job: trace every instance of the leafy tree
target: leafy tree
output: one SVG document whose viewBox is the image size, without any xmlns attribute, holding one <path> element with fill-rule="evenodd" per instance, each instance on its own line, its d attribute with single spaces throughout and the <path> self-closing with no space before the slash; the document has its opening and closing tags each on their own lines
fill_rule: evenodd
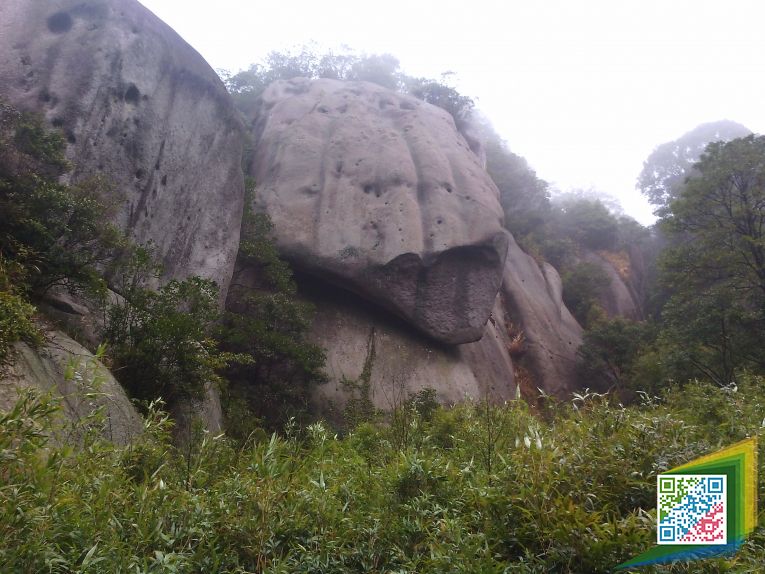
<svg viewBox="0 0 765 574">
<path fill-rule="evenodd" d="M 196 276 L 182 281 L 172 280 L 157 291 L 145 287 L 135 280 L 126 286 L 119 301 L 110 306 L 104 336 L 110 347 L 116 375 L 136 399 L 151 400 L 160 397 L 171 405 L 181 397 L 201 397 L 206 383 L 219 380 L 215 372 L 226 365 L 231 356 L 220 353 L 211 333 L 211 326 L 218 317 L 218 291 L 214 282 Z"/>
<path fill-rule="evenodd" d="M 401 88 L 401 73 L 399 68 L 400 64 L 397 58 L 389 54 L 381 54 L 379 55 L 371 55 L 361 56 L 355 61 L 351 65 L 347 74 L 339 79 L 366 81 L 374 83 L 392 90 L 397 90 Z M 328 55 L 321 59 L 323 60 L 332 57 Z M 339 66 L 336 63 L 333 67 L 338 70 Z M 332 58 L 334 63 L 338 57 Z M 326 68 L 322 71 L 326 75 Z"/>
<path fill-rule="evenodd" d="M 95 180 L 77 185 L 65 185 L 55 180 L 68 167 L 63 154 L 63 139 L 58 132 L 46 130 L 40 117 L 20 113 L 6 104 L 0 103 L 0 255 L 26 269 L 25 286 L 33 296 L 40 296 L 53 286 L 62 285 L 68 289 L 103 289 L 100 270 L 111 261 L 116 251 L 124 245 L 124 237 L 111 222 L 117 205 L 117 197 L 104 182 Z"/>
<path fill-rule="evenodd" d="M 636 365 L 646 347 L 654 338 L 651 325 L 618 317 L 613 319 L 600 321 L 594 324 L 584 335 L 583 342 L 578 351 L 582 380 L 586 382 L 584 386 L 605 390 L 612 389 L 620 390 L 632 386 Z"/>
<path fill-rule="evenodd" d="M 295 52 L 271 52 L 262 63 L 254 63 L 247 69 L 232 75 L 224 72 L 223 78 L 238 108 L 247 115 L 253 113 L 258 97 L 269 84 L 280 79 L 286 80 L 298 77 L 369 81 L 396 91 L 402 87 L 398 60 L 389 54 L 361 55 L 348 51 L 337 53 L 331 51 L 319 56 L 310 46 L 304 46 Z"/>
<path fill-rule="evenodd" d="M 543 234 L 542 228 L 549 219 L 551 213 L 550 196 L 547 183 L 539 178 L 524 158 L 512 152 L 505 142 L 487 122 L 477 123 L 484 141 L 486 153 L 486 169 L 500 192 L 500 200 L 505 217 L 505 225 L 523 244 L 533 241 L 532 236 L 538 238 Z"/>
<path fill-rule="evenodd" d="M 765 336 L 765 137 L 752 135 L 741 139 L 710 144 L 676 199 L 670 205 L 670 211 L 662 225 L 675 242 L 663 257 L 663 280 L 672 295 L 664 310 L 665 339 L 679 350 L 678 357 L 722 385 L 731 381 L 737 368 L 752 366 L 761 370 L 765 365 L 761 351 Z"/>
<path fill-rule="evenodd" d="M 64 155 L 64 140 L 59 131 L 46 129 L 41 116 L 22 113 L 0 100 L 0 363 L 8 358 L 10 345 L 18 340 L 39 344 L 41 336 L 33 321 L 36 310 L 30 302 L 42 297 L 53 286 L 62 286 L 72 291 L 103 293 L 105 284 L 100 274 L 110 263 L 116 252 L 125 245 L 125 239 L 110 222 L 116 205 L 116 197 L 102 182 L 92 181 L 78 185 L 67 185 L 56 181 L 69 167 Z"/>
<path fill-rule="evenodd" d="M 276 80 L 303 77 L 315 79 L 322 78 L 355 81 L 368 81 L 392 90 L 404 92 L 444 109 L 452 115 L 458 128 L 462 128 L 473 110 L 473 100 L 461 94 L 444 80 L 445 74 L 438 80 L 408 76 L 401 72 L 399 60 L 389 54 L 358 54 L 348 50 L 339 53 L 329 52 L 319 55 L 310 46 L 304 46 L 295 52 L 271 52 L 262 63 L 252 64 L 248 69 L 232 75 L 223 71 L 223 78 L 238 108 L 248 116 L 254 112 L 258 97 L 269 84 Z"/>
<path fill-rule="evenodd" d="M 303 414 L 307 407 L 310 385 L 325 381 L 323 370 L 326 356 L 320 347 L 308 341 L 307 334 L 311 324 L 314 310 L 312 304 L 299 300 L 291 268 L 279 255 L 271 236 L 273 225 L 266 214 L 252 212 L 251 208 L 254 182 L 248 181 L 239 254 L 239 271 L 231 285 L 228 309 L 218 335 L 227 351 L 249 356 L 253 360 L 230 367 L 225 375 L 235 384 L 232 392 L 241 392 L 255 414 L 277 426 L 292 415 Z M 237 279 L 243 273 L 252 273 L 255 278 L 254 285 L 245 285 Z"/>
<path fill-rule="evenodd" d="M 562 274 L 563 290 L 563 299 L 567 307 L 583 327 L 587 328 L 602 317 L 603 312 L 598 303 L 598 299 L 609 284 L 609 279 L 604 270 L 596 264 L 584 262 L 573 265 Z"/>
<path fill-rule="evenodd" d="M 569 199 L 558 203 L 560 210 L 557 215 L 558 232 L 571 239 L 580 246 L 595 250 L 616 248 L 619 236 L 619 221 L 600 200 L 582 199 Z"/>
<path fill-rule="evenodd" d="M 765 296 L 765 136 L 749 136 L 726 143 L 712 143 L 695 167 L 699 175 L 689 179 L 678 199 L 671 204 L 671 213 L 665 224 L 669 231 L 686 239 L 676 255 L 684 255 L 684 260 L 676 262 L 686 278 L 694 282 L 727 282 L 738 294 L 751 295 L 753 291 Z"/>
<path fill-rule="evenodd" d="M 404 81 L 408 93 L 419 99 L 442 108 L 451 114 L 458 129 L 462 130 L 473 112 L 474 103 L 472 99 L 461 94 L 454 88 L 441 81 L 423 78 L 414 78 L 406 77 Z"/>
<path fill-rule="evenodd" d="M 658 214 L 663 214 L 680 189 L 686 178 L 692 174 L 692 165 L 697 162 L 709 143 L 717 141 L 727 141 L 748 135 L 752 132 L 742 125 L 728 120 L 706 123 L 698 126 L 674 141 L 665 143 L 656 148 L 645 161 L 637 183 L 639 189 L 657 209 Z"/>
</svg>

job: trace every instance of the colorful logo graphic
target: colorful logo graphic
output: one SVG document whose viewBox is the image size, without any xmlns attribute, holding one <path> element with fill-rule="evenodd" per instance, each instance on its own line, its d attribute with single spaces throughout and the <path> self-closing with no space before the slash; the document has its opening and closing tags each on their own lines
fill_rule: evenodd
<svg viewBox="0 0 765 574">
<path fill-rule="evenodd" d="M 629 561 L 619 565 L 616 569 L 624 569 L 647 565 L 713 557 L 735 552 L 756 526 L 757 494 L 756 438 L 750 438 L 710 455 L 698 459 L 657 476 L 657 546 Z"/>
</svg>

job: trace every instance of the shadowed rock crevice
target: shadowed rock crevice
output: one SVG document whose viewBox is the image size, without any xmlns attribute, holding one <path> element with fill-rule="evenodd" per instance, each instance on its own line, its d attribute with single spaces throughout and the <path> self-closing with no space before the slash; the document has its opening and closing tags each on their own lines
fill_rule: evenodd
<svg viewBox="0 0 765 574">
<path fill-rule="evenodd" d="M 360 297 L 312 276 L 296 274 L 300 295 L 316 305 L 316 315 L 310 337 L 326 349 L 328 383 L 315 387 L 312 406 L 320 416 L 342 423 L 342 413 L 348 399 L 348 389 L 342 380 L 355 380 L 361 375 L 367 358 L 370 332 L 374 335 L 375 356 L 370 372 L 369 398 L 377 408 L 388 410 L 396 406 L 395 402 L 425 388 L 433 388 L 441 404 L 452 404 L 471 399 L 479 400 L 485 397 L 498 404 L 515 396 L 514 369 L 507 352 L 501 324 L 487 323 L 483 337 L 477 342 L 459 345 L 445 345 L 413 329 L 409 323 Z M 500 313 L 499 307 L 495 305 L 494 314 Z"/>
<path fill-rule="evenodd" d="M 481 337 L 502 279 L 496 272 L 497 266 L 503 264 L 498 255 L 506 250 L 506 236 L 501 234 L 495 237 L 500 246 L 461 246 L 424 258 L 412 253 L 402 254 L 386 265 L 366 270 L 359 284 L 364 287 L 368 295 L 373 295 L 399 315 L 412 320 L 417 327 L 437 340 L 452 344 L 476 341 Z"/>
</svg>

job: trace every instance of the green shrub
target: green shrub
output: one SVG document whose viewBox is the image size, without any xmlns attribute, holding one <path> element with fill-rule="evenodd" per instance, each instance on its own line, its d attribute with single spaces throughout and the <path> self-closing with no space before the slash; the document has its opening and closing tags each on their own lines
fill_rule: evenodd
<svg viewBox="0 0 765 574">
<path fill-rule="evenodd" d="M 206 383 L 216 380 L 216 370 L 225 366 L 227 356 L 219 352 L 210 332 L 211 326 L 218 316 L 218 291 L 214 282 L 195 277 L 182 281 L 172 280 L 157 291 L 134 285 L 124 292 L 122 300 L 109 306 L 105 337 L 110 347 L 116 374 L 135 398 L 149 400 L 161 397 L 172 404 L 181 396 L 201 398 Z"/>
<path fill-rule="evenodd" d="M 11 345 L 18 341 L 24 341 L 33 344 L 41 343 L 41 336 L 33 321 L 36 309 L 22 297 L 16 294 L 16 287 L 24 275 L 24 269 L 20 265 L 9 263 L 0 254 L 0 367 L 8 360 Z"/>
<path fill-rule="evenodd" d="M 400 451 L 390 441 L 390 429 L 365 423 L 341 440 L 320 423 L 238 446 L 224 437 L 200 436 L 189 457 L 172 446 L 168 418 L 153 406 L 148 409 L 144 432 L 133 444 L 121 448 L 96 439 L 76 451 L 45 440 L 54 416 L 50 406 L 25 396 L 8 413 L 0 414 L 0 571 L 5 572 L 370 572 L 601 573 L 655 544 L 655 474 L 748 436 L 760 436 L 765 394 L 764 378 L 743 374 L 736 390 L 696 382 L 626 409 L 601 395 L 585 393 L 553 406 L 549 420 L 542 420 L 521 402 L 495 406 L 466 404 L 449 410 L 436 408 L 421 425 L 423 437 Z M 683 573 L 758 572 L 765 557 L 765 521 L 761 516 L 759 529 L 734 557 L 652 568 L 645 571 Z M 490 468 L 479 459 L 487 440 L 486 427 L 500 421 L 502 430 L 493 444 L 495 456 Z M 760 476 L 759 491 L 765 494 L 765 476 Z M 446 432 L 448 448 L 441 447 Z"/>
<path fill-rule="evenodd" d="M 564 302 L 573 315 L 586 330 L 604 316 L 598 302 L 610 283 L 608 276 L 602 268 L 595 264 L 584 262 L 575 265 L 565 271 L 562 276 Z"/>
<path fill-rule="evenodd" d="M 33 343 L 39 342 L 39 334 L 32 320 L 35 310 L 33 306 L 25 302 L 22 298 L 5 291 L 0 291 L 0 366 L 7 360 L 12 343 L 22 340 Z"/>
<path fill-rule="evenodd" d="M 647 324 L 618 317 L 597 322 L 584 333 L 583 342 L 578 351 L 579 364 L 578 366 L 584 386 L 588 385 L 593 388 L 622 390 L 628 388 L 638 390 L 651 390 L 637 385 L 646 382 L 644 373 L 645 365 L 640 362 L 641 357 L 655 337 L 652 326 Z"/>
<path fill-rule="evenodd" d="M 23 265 L 26 271 L 25 284 L 33 295 L 42 295 L 53 286 L 62 285 L 72 289 L 102 290 L 104 284 L 97 269 L 111 261 L 116 251 L 124 245 L 124 239 L 111 222 L 119 199 L 103 181 L 94 180 L 76 185 L 64 185 L 55 179 L 68 166 L 63 158 L 63 140 L 59 133 L 45 129 L 41 117 L 21 114 L 0 102 L 0 211 L 3 215 L 0 230 L 0 252 L 7 260 Z"/>
<path fill-rule="evenodd" d="M 249 285 L 236 281 L 230 290 L 227 308 L 216 335 L 223 349 L 238 356 L 250 357 L 248 361 L 239 361 L 223 373 L 230 383 L 239 408 L 248 406 L 251 417 L 258 419 L 269 429 L 280 429 L 292 416 L 305 420 L 312 385 L 327 381 L 324 372 L 325 352 L 307 338 L 315 310 L 311 304 L 299 298 L 290 265 L 279 256 L 272 237 L 273 225 L 267 215 L 254 212 L 251 208 L 255 183 L 248 179 L 247 184 L 238 261 L 246 271 L 254 271 L 255 284 Z"/>
</svg>

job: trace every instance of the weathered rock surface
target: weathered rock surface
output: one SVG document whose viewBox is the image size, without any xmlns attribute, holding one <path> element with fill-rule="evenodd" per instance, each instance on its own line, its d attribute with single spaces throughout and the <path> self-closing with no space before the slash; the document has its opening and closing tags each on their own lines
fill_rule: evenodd
<svg viewBox="0 0 765 574">
<path fill-rule="evenodd" d="M 511 239 L 508 251 L 502 288 L 502 298 L 510 331 L 523 333 L 526 346 L 526 362 L 536 385 L 548 394 L 564 396 L 577 388 L 576 371 L 577 349 L 581 346 L 583 330 L 563 303 L 561 280 L 556 270 L 547 262 L 540 265 Z"/>
<path fill-rule="evenodd" d="M 41 348 L 35 349 L 24 343 L 15 344 L 13 361 L 0 372 L 0 412 L 10 409 L 24 389 L 34 389 L 43 393 L 50 393 L 56 399 L 60 400 L 63 415 L 71 422 L 83 421 L 100 408 L 105 416 L 102 436 L 118 444 L 127 444 L 142 431 L 142 420 L 122 388 L 107 369 L 86 349 L 59 331 L 47 330 L 45 334 L 46 342 Z M 68 436 L 64 438 L 68 443 L 73 437 Z"/>
<path fill-rule="evenodd" d="M 587 251 L 582 256 L 582 260 L 601 268 L 608 278 L 608 284 L 598 299 L 600 305 L 609 317 L 622 317 L 633 320 L 642 319 L 642 298 L 635 280 L 638 275 L 642 275 L 642 270 L 633 269 L 633 257 L 626 253 L 595 252 Z M 635 265 L 641 262 L 635 260 Z"/>
<path fill-rule="evenodd" d="M 497 190 L 447 112 L 429 104 L 365 82 L 296 79 L 276 82 L 264 91 L 253 127 L 256 144 L 251 173 L 257 182 L 255 208 L 271 215 L 279 250 L 299 268 L 329 280 L 389 309 L 437 341 L 454 344 L 477 341 L 482 335 L 500 285 L 508 240 Z"/>
<path fill-rule="evenodd" d="M 577 388 L 576 352 L 582 341 L 582 329 L 562 302 L 562 284 L 557 271 L 547 263 L 540 265 L 510 239 L 502 289 L 498 295 L 481 339 L 477 342 L 452 346 L 437 343 L 413 330 L 411 326 L 368 304 L 362 299 L 316 281 L 301 284 L 301 291 L 316 305 L 317 313 L 312 330 L 312 338 L 326 349 L 328 384 L 317 387 L 315 394 L 317 410 L 323 415 L 333 419 L 342 413 L 349 397 L 356 393 L 343 380 L 358 381 L 369 360 L 369 397 L 377 409 L 389 410 L 421 389 L 433 387 L 440 402 L 446 404 L 485 397 L 498 402 L 513 399 L 516 385 L 527 385 L 522 389 L 532 397 L 536 395 L 538 387 L 549 394 L 564 397 Z"/>
<path fill-rule="evenodd" d="M 316 387 L 314 397 L 316 411 L 331 420 L 339 420 L 350 396 L 359 396 L 360 391 L 352 389 L 342 381 L 359 381 L 365 366 L 369 360 L 368 397 L 376 408 L 388 410 L 400 405 L 410 396 L 425 388 L 434 389 L 441 404 L 452 404 L 471 399 L 479 400 L 483 398 L 498 402 L 512 399 L 516 395 L 512 362 L 507 352 L 507 340 L 504 330 L 492 320 L 487 324 L 483 337 L 478 342 L 454 346 L 440 344 L 421 334 L 402 320 L 370 305 L 360 298 L 333 287 L 314 285 L 300 289 L 316 306 L 317 312 L 312 329 L 312 339 L 327 351 L 327 372 L 330 382 Z M 496 305 L 493 314 L 501 316 L 502 310 Z"/>
<path fill-rule="evenodd" d="M 200 275 L 213 279 L 221 286 L 223 298 L 232 272 L 238 246 L 243 196 L 243 174 L 240 166 L 244 134 L 222 82 L 202 57 L 173 31 L 135 0 L 52 0 L 48 1 L 4 0 L 0 3 L 0 97 L 20 109 L 40 112 L 68 137 L 67 153 L 74 167 L 71 177 L 75 182 L 100 175 L 125 197 L 117 222 L 140 243 L 152 241 L 169 277 Z"/>
</svg>

